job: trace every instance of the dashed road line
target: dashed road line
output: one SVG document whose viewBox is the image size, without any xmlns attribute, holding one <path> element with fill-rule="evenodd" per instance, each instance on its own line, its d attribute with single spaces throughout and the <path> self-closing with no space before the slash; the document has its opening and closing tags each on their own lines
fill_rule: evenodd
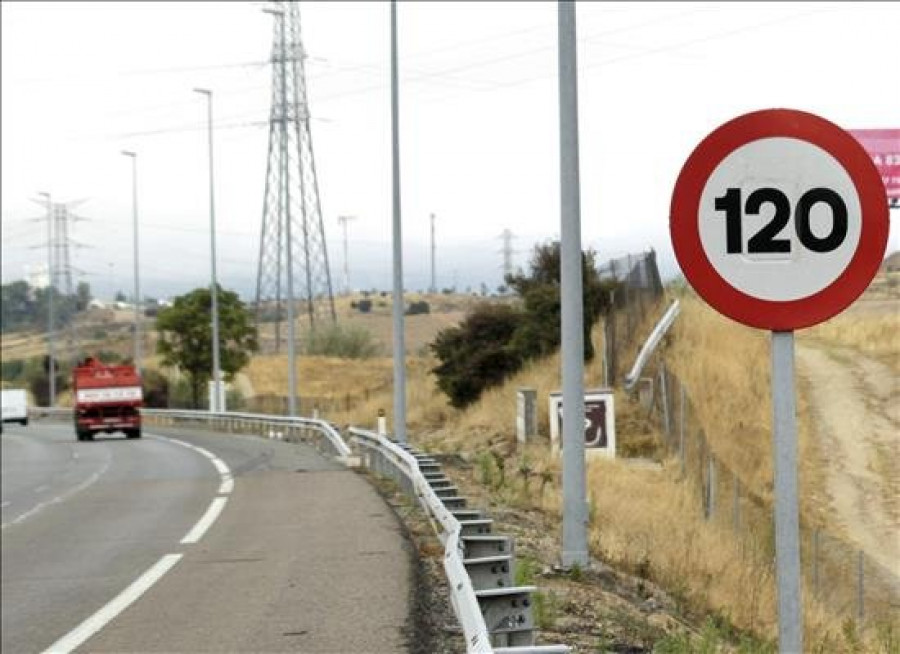
<svg viewBox="0 0 900 654">
<path fill-rule="evenodd" d="M 92 475 L 85 481 L 69 490 L 69 491 L 44 502 L 40 503 L 28 511 L 20 515 L 16 518 L 8 522 L 2 523 L 0 529 L 5 529 L 21 522 L 33 516 L 48 506 L 62 502 L 92 485 L 104 474 L 109 467 L 111 459 L 107 459 L 106 463 L 102 469 Z"/>
</svg>

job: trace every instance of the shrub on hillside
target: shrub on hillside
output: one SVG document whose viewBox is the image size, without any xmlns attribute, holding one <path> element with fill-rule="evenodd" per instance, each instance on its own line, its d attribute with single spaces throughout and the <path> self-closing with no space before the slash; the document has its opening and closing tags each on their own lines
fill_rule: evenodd
<svg viewBox="0 0 900 654">
<path fill-rule="evenodd" d="M 509 375 L 518 370 L 522 362 L 520 356 L 508 346 L 522 317 L 521 311 L 510 306 L 497 304 L 486 304 L 475 308 L 460 325 L 440 332 L 430 347 L 442 363 L 432 371 L 437 375 L 439 389 L 448 395 L 453 406 L 462 408 L 478 399 L 485 388 L 500 383 Z"/>
<path fill-rule="evenodd" d="M 430 306 L 427 301 L 421 300 L 423 301 L 417 301 L 411 302 L 406 312 L 407 315 L 413 315 L 430 314 Z"/>
<path fill-rule="evenodd" d="M 362 313 L 370 313 L 372 306 L 372 301 L 368 299 L 363 299 L 356 303 L 355 307 Z"/>
<path fill-rule="evenodd" d="M 378 354 L 379 347 L 369 332 L 362 328 L 344 327 L 338 324 L 321 327 L 309 335 L 304 347 L 304 354 L 356 359 L 361 358 L 369 358 Z"/>
</svg>

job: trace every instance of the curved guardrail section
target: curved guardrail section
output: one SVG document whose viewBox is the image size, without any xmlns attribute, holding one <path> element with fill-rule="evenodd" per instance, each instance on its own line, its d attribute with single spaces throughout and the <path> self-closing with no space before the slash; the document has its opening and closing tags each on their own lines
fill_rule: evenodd
<svg viewBox="0 0 900 654">
<path fill-rule="evenodd" d="M 194 424 L 202 424 L 228 432 L 257 432 L 262 433 L 269 428 L 271 437 L 290 440 L 291 436 L 306 436 L 313 435 L 321 437 L 321 442 L 325 443 L 331 453 L 344 463 L 349 463 L 352 452 L 336 427 L 327 421 L 300 417 L 289 417 L 235 412 L 213 413 L 207 411 L 189 410 L 154 409 L 143 408 L 140 410 L 145 423 L 150 422 L 157 425 Z M 47 417 L 59 419 L 71 418 L 73 409 L 63 407 L 31 407 L 28 412 L 33 418 Z"/>
<path fill-rule="evenodd" d="M 292 435 L 307 435 L 312 432 L 322 436 L 336 457 L 346 463 L 352 452 L 335 426 L 324 420 L 299 417 L 289 417 L 235 412 L 217 413 L 202 411 L 159 409 L 140 409 L 145 419 L 149 418 L 157 424 L 166 423 L 172 424 L 196 422 L 201 422 L 224 431 L 261 431 L 267 428 L 278 428 L 284 430 L 276 433 L 289 440 Z"/>
<path fill-rule="evenodd" d="M 377 433 L 350 427 L 349 434 L 364 449 L 361 453 L 362 464 L 400 482 L 407 492 L 416 496 L 433 525 L 444 548 L 443 564 L 450 591 L 451 604 L 463 630 L 468 652 L 475 653 L 492 652 L 488 631 L 470 579 L 463 563 L 463 555 L 460 542 L 461 526 L 427 482 L 420 470 L 415 457 Z M 381 456 L 385 460 L 377 461 L 374 456 Z M 396 473 L 403 475 L 399 480 Z"/>
<path fill-rule="evenodd" d="M 522 654 L 565 654 L 571 650 L 565 645 L 535 645 L 533 620 L 531 610 L 531 594 L 537 589 L 531 586 L 519 587 L 512 585 L 513 543 L 510 537 L 490 534 L 490 522 L 479 511 L 465 508 L 465 499 L 456 494 L 457 488 L 439 472 L 439 465 L 435 460 L 404 445 L 397 444 L 374 432 L 351 427 L 348 431 L 352 442 L 359 447 L 361 464 L 379 474 L 393 478 L 408 494 L 416 497 L 432 524 L 444 548 L 443 564 L 448 583 L 452 607 L 459 621 L 469 653 Z M 503 644 L 495 647 L 496 640 Z"/>
</svg>

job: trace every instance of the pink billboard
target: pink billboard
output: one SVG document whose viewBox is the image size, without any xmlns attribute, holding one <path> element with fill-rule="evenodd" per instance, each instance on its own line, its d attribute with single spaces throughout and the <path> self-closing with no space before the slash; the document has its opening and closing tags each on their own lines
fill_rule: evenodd
<svg viewBox="0 0 900 654">
<path fill-rule="evenodd" d="M 900 199 L 900 129 L 862 129 L 858 130 L 846 130 L 860 142 L 871 157 L 881 175 L 889 199 L 894 203 Z"/>
</svg>

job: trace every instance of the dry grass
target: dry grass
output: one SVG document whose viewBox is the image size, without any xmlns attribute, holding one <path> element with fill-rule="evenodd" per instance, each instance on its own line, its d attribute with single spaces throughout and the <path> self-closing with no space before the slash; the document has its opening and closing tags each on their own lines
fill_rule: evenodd
<svg viewBox="0 0 900 654">
<path fill-rule="evenodd" d="M 861 310 L 848 311 L 810 329 L 804 334 L 804 338 L 808 338 L 831 344 L 850 347 L 884 362 L 896 371 L 900 371 L 900 301 L 896 301 L 894 311 L 884 311 L 872 312 Z"/>
<path fill-rule="evenodd" d="M 392 364 L 390 359 L 379 358 L 350 360 L 331 357 L 305 356 L 297 359 L 296 377 L 300 394 L 321 397 L 343 397 L 352 389 L 353 394 L 359 394 L 368 389 L 383 388 L 391 379 Z M 253 357 L 243 372 L 250 381 L 254 394 L 261 395 L 285 395 L 288 384 L 288 374 L 287 355 L 261 355 Z"/>
</svg>

